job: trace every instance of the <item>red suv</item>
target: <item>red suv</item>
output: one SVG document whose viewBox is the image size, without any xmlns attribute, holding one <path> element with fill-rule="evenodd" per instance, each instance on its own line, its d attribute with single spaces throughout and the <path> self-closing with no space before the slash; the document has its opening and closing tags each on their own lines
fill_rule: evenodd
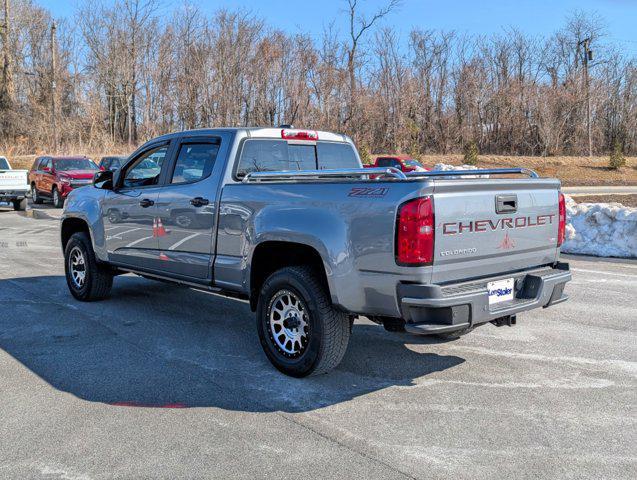
<svg viewBox="0 0 637 480">
<path fill-rule="evenodd" d="M 43 156 L 36 159 L 29 173 L 29 183 L 31 187 L 32 201 L 37 204 L 42 203 L 44 197 L 51 198 L 55 207 L 61 208 L 68 193 L 75 188 L 91 184 L 94 175 L 99 169 L 93 161 L 86 157 L 63 157 Z"/>
</svg>

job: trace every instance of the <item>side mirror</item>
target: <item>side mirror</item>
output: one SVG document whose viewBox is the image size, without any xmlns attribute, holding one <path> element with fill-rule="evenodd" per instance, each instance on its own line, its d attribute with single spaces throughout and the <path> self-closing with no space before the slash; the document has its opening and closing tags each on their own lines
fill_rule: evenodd
<svg viewBox="0 0 637 480">
<path fill-rule="evenodd" d="M 49 167 L 44 167 L 41 169 L 45 172 L 51 172 L 51 168 Z"/>
<path fill-rule="evenodd" d="M 113 189 L 113 172 L 109 170 L 105 170 L 103 171 L 99 171 L 94 174 L 93 181 L 93 186 L 100 189 L 111 190 Z"/>
</svg>

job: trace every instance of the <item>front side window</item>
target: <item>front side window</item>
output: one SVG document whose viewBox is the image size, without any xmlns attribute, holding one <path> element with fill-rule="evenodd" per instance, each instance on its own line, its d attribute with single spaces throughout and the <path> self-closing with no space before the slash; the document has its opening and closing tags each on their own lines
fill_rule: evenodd
<svg viewBox="0 0 637 480">
<path fill-rule="evenodd" d="M 139 187 L 157 185 L 159 181 L 159 177 L 161 172 L 161 167 L 168 151 L 168 145 L 149 150 L 136 159 L 132 165 L 126 171 L 122 184 L 125 187 Z"/>
<path fill-rule="evenodd" d="M 98 168 L 96 164 L 92 161 L 88 159 L 56 159 L 55 162 L 55 169 L 58 171 L 86 170 L 97 170 Z"/>
<path fill-rule="evenodd" d="M 219 144 L 205 143 L 198 144 L 196 143 L 186 143 L 181 145 L 179 153 L 175 165 L 171 182 L 173 184 L 186 183 L 190 183 L 198 181 L 209 176 L 212 171 L 219 149 Z"/>
</svg>

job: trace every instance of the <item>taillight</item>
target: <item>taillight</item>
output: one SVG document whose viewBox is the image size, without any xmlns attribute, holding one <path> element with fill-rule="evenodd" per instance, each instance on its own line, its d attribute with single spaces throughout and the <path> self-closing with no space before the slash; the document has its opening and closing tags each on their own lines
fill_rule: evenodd
<svg viewBox="0 0 637 480">
<path fill-rule="evenodd" d="M 433 206 L 433 201 L 431 197 L 421 197 L 403 203 L 399 208 L 397 218 L 396 245 L 396 264 L 407 266 L 418 266 L 429 265 L 433 263 L 435 222 Z"/>
<path fill-rule="evenodd" d="M 300 130 L 282 129 L 281 134 L 282 139 L 291 140 L 299 140 L 318 141 L 318 133 L 315 131 L 304 130 Z"/>
<path fill-rule="evenodd" d="M 560 191 L 558 195 L 559 213 L 558 231 L 557 244 L 558 247 L 562 245 L 564 241 L 565 237 L 566 217 L 565 197 Z"/>
</svg>

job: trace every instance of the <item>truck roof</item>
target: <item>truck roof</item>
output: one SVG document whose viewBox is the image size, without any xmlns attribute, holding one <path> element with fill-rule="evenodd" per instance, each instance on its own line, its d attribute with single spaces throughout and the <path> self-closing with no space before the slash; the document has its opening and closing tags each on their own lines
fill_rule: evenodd
<svg viewBox="0 0 637 480">
<path fill-rule="evenodd" d="M 186 130 L 167 134 L 157 138 L 154 140 L 166 140 L 184 134 L 212 134 L 223 131 L 230 132 L 245 132 L 246 136 L 254 138 L 271 138 L 282 139 L 281 134 L 282 130 L 308 130 L 310 129 L 283 127 L 215 127 L 213 128 L 206 128 Z M 318 140 L 341 142 L 351 142 L 351 139 L 345 135 L 324 131 L 310 130 L 318 134 Z"/>
</svg>

